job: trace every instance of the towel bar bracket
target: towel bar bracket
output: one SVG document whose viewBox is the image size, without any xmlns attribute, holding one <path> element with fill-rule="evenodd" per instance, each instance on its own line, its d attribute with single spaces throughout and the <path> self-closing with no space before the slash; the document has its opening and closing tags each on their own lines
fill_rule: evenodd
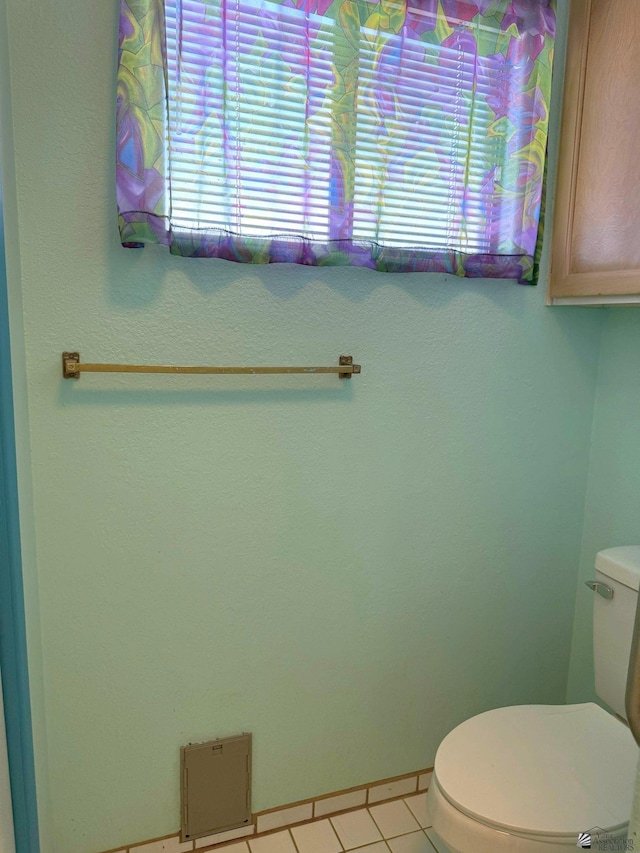
<svg viewBox="0 0 640 853">
<path fill-rule="evenodd" d="M 347 372 L 340 372 L 338 375 L 340 379 L 350 379 L 353 373 L 360 373 L 360 365 L 355 365 L 351 371 Z M 339 365 L 342 366 L 353 365 L 353 356 L 339 356 Z"/>
<path fill-rule="evenodd" d="M 62 363 L 63 377 L 67 379 L 69 378 L 76 379 L 80 379 L 80 371 L 78 367 L 80 363 L 80 356 L 79 352 L 62 352 Z"/>
</svg>

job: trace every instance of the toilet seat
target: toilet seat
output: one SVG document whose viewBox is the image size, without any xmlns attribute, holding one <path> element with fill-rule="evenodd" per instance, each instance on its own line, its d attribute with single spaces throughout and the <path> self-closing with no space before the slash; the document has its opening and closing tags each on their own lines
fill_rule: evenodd
<svg viewBox="0 0 640 853">
<path fill-rule="evenodd" d="M 465 824 L 465 838 L 474 828 L 483 835 L 528 840 L 522 850 L 542 848 L 550 851 L 556 846 L 575 845 L 578 833 L 597 827 L 611 834 L 624 833 L 630 816 L 639 750 L 625 724 L 592 703 L 566 706 L 514 706 L 486 712 L 462 723 L 442 741 L 435 760 L 435 789 L 429 798 L 434 803 L 433 826 L 446 843 L 450 843 L 442 832 L 443 825 Z M 469 853 L 479 853 L 480 847 L 468 846 Z M 443 818 L 438 828 L 438 812 Z M 501 849 L 498 843 L 492 849 Z M 464 846 L 457 848 L 466 853 Z"/>
</svg>

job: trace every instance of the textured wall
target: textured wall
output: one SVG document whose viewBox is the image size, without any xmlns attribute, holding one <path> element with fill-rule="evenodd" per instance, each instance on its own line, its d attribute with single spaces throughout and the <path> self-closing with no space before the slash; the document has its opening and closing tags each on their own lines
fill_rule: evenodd
<svg viewBox="0 0 640 853">
<path fill-rule="evenodd" d="M 578 583 L 569 686 L 569 701 L 591 700 L 594 696 L 592 615 L 593 595 L 584 585 L 584 581 L 593 578 L 595 554 L 603 548 L 640 543 L 640 463 L 639 440 L 640 408 L 640 311 L 630 308 L 608 309 L 602 337 L 601 357 L 594 414 L 591 456 L 585 514 L 582 554 Z"/>
<path fill-rule="evenodd" d="M 564 700 L 602 311 L 544 308 L 544 289 L 416 275 L 387 276 L 349 269 L 257 268 L 173 258 L 161 250 L 125 251 L 116 244 L 112 171 L 117 0 L 7 0 L 11 54 L 17 214 L 12 290 L 14 349 L 25 354 L 28 408 L 19 405 L 21 464 L 24 539 L 44 852 L 82 853 L 174 831 L 178 825 L 178 745 L 249 729 L 255 736 L 254 806 L 259 809 L 428 765 L 442 736 L 463 718 L 494 705 Z M 86 360 L 215 363 L 324 363 L 347 351 L 363 364 L 363 376 L 342 384 L 336 379 L 83 377 L 78 383 L 60 380 L 60 351 L 78 348 Z"/>
</svg>

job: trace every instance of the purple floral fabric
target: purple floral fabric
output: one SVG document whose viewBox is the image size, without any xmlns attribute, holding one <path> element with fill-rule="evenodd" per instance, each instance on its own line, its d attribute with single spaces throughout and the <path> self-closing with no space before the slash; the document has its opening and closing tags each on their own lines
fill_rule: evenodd
<svg viewBox="0 0 640 853">
<path fill-rule="evenodd" d="M 121 239 L 125 247 L 161 242 L 175 254 L 254 263 L 286 262 L 315 265 L 354 265 L 387 272 L 444 272 L 461 276 L 511 278 L 534 284 L 543 192 L 555 26 L 555 0 L 148 0 L 121 0 L 117 132 L 117 193 Z"/>
</svg>

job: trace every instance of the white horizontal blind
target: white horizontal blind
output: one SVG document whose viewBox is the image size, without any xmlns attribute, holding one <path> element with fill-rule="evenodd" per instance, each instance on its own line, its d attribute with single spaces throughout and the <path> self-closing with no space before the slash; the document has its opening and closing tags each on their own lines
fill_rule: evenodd
<svg viewBox="0 0 640 853">
<path fill-rule="evenodd" d="M 487 95 L 493 70 L 487 60 L 477 59 L 464 38 L 457 37 L 451 47 L 436 46 L 408 36 L 406 27 L 402 35 L 364 33 L 360 57 L 358 110 L 357 161 L 354 238 L 386 246 L 427 248 L 434 250 L 455 250 L 470 254 L 495 250 L 486 227 L 488 221 L 497 219 L 499 206 L 493 182 L 487 186 L 487 164 L 502 164 L 505 154 L 501 136 L 490 134 L 489 127 L 495 116 L 479 94 Z M 410 8 L 407 13 L 427 16 L 426 12 Z M 499 165 L 491 175 L 497 184 L 500 173 Z"/>
<path fill-rule="evenodd" d="M 331 232 L 331 175 L 333 164 L 334 20 L 266 0 L 166 0 L 169 95 L 169 138 L 172 229 L 187 231 L 212 230 L 257 237 L 296 235 L 321 242 L 341 236 Z M 462 36 L 447 47 L 423 42 L 405 27 L 399 35 L 361 30 L 356 105 L 355 184 L 351 239 L 393 247 L 460 251 L 466 253 L 512 252 L 514 238 L 489 227 L 500 220 L 499 182 L 506 153 L 504 137 L 491 133 L 492 111 L 476 93 L 486 95 L 501 70 L 488 59 L 478 59 Z M 426 15 L 420 9 L 409 9 L 407 14 Z"/>
<path fill-rule="evenodd" d="M 319 241 L 328 239 L 329 183 L 331 140 L 331 112 L 326 102 L 332 79 L 332 21 L 275 3 L 247 0 L 218 0 L 206 4 L 189 0 L 166 0 L 169 95 L 169 141 L 173 227 L 188 230 L 211 229 L 256 236 L 303 234 Z"/>
</svg>

